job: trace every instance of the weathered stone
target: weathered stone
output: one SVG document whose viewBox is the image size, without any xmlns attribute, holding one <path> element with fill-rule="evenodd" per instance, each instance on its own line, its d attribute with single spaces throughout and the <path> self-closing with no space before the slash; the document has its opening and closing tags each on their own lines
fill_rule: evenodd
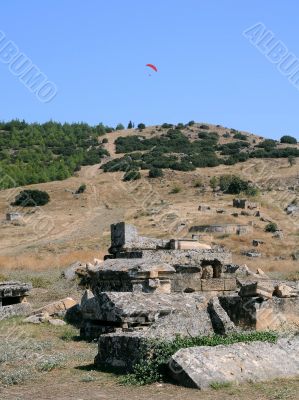
<svg viewBox="0 0 299 400">
<path fill-rule="evenodd" d="M 25 323 L 32 323 L 37 324 L 47 322 L 49 321 L 50 317 L 48 313 L 44 312 L 44 313 L 35 314 L 31 315 L 22 321 Z"/>
<path fill-rule="evenodd" d="M 226 346 L 222 345 L 211 347 L 204 346 L 181 349 L 171 357 L 171 361 L 169 365 L 173 378 L 183 385 L 200 389 L 204 389 L 209 387 L 216 382 L 220 383 L 233 382 L 239 383 L 249 381 L 257 382 L 286 377 L 294 377 L 298 376 L 299 364 L 299 338 L 295 337 L 289 340 L 285 339 L 280 339 L 276 344 L 264 342 L 238 343 Z"/>
<path fill-rule="evenodd" d="M 261 257 L 262 255 L 262 254 L 254 250 L 250 250 L 252 251 L 245 251 L 244 254 L 245 255 L 248 257 L 254 258 Z"/>
<path fill-rule="evenodd" d="M 48 321 L 51 325 L 58 326 L 62 326 L 66 325 L 66 322 L 60 319 L 49 319 L 49 321 Z"/>
<path fill-rule="evenodd" d="M 6 318 L 13 316 L 24 315 L 28 315 L 31 311 L 31 307 L 29 303 L 27 303 L 26 296 L 28 296 L 29 292 L 32 288 L 31 284 L 16 282 L 0 282 L 0 320 Z"/>
<path fill-rule="evenodd" d="M 67 269 L 62 272 L 62 277 L 69 281 L 75 280 L 78 276 L 79 275 L 83 273 L 81 272 L 85 272 L 86 268 L 86 264 L 78 261 L 69 266 Z"/>
<path fill-rule="evenodd" d="M 175 250 L 187 250 L 206 249 L 211 249 L 211 246 L 207 244 L 198 242 L 197 240 L 193 240 L 189 239 L 191 240 L 170 240 L 170 249 Z"/>
<path fill-rule="evenodd" d="M 30 314 L 32 310 L 30 303 L 24 302 L 15 304 L 11 305 L 5 306 L 0 307 L 0 320 L 14 316 L 26 316 Z"/>
<path fill-rule="evenodd" d="M 242 297 L 251 297 L 272 298 L 273 290 L 274 292 L 274 287 L 272 283 L 262 282 L 249 282 L 242 285 L 239 294 Z"/>
<path fill-rule="evenodd" d="M 251 202 L 246 199 L 233 199 L 233 207 L 245 209 L 250 209 L 250 210 L 254 209 L 259 208 L 260 205 L 259 204 L 255 202 Z"/>
<path fill-rule="evenodd" d="M 28 295 L 30 290 L 32 289 L 32 285 L 29 283 L 22 283 L 14 281 L 10 281 L 6 282 L 0 282 L 0 303 L 2 298 L 2 300 L 4 304 L 4 298 L 16 298 L 18 297 L 23 298 L 23 297 Z"/>
<path fill-rule="evenodd" d="M 258 247 L 263 244 L 264 244 L 264 241 L 263 241 L 259 239 L 253 239 L 252 244 L 253 246 Z"/>
<path fill-rule="evenodd" d="M 132 225 L 127 224 L 122 222 L 115 224 L 111 225 L 111 246 L 109 250 L 110 253 L 113 254 L 120 251 L 127 250 L 136 250 L 141 249 L 148 250 L 152 250 L 160 248 L 165 248 L 169 247 L 169 241 L 165 240 L 145 237 L 139 236 L 136 228 Z"/>
<path fill-rule="evenodd" d="M 299 295 L 299 291 L 287 285 L 284 284 L 280 284 L 275 286 L 273 295 L 282 298 L 296 297 Z"/>
<path fill-rule="evenodd" d="M 218 234 L 234 234 L 243 235 L 248 234 L 253 232 L 253 228 L 251 225 L 229 224 L 219 224 L 217 225 L 210 225 L 192 226 L 189 231 L 192 233 L 201 232 L 206 232 Z"/>
<path fill-rule="evenodd" d="M 220 296 L 219 299 L 220 303 L 236 326 L 247 329 L 262 330 L 291 331 L 298 330 L 299 322 L 299 297 L 285 298 L 272 297 L 272 299 L 263 299 L 260 297 L 245 297 L 243 298 L 236 295 L 231 296 Z"/>
<path fill-rule="evenodd" d="M 135 291 L 154 292 L 169 293 L 171 289 L 170 281 L 170 277 L 175 273 L 175 269 L 168 264 L 161 262 L 152 262 L 148 260 L 138 259 L 114 259 L 104 261 L 100 266 L 89 272 L 90 278 L 90 286 L 95 294 L 105 291 L 126 291 L 130 292 Z M 156 283 L 153 287 L 152 279 L 156 279 Z"/>
<path fill-rule="evenodd" d="M 218 334 L 226 334 L 234 332 L 238 331 L 237 330 L 236 326 L 234 324 L 230 319 L 228 315 L 224 309 L 222 307 L 217 296 L 214 296 L 216 297 L 211 298 L 208 305 L 208 310 L 210 314 L 213 327 L 214 331 Z"/>
<path fill-rule="evenodd" d="M 70 308 L 77 304 L 77 302 L 73 299 L 69 297 L 64 299 L 63 299 L 49 304 L 39 309 L 34 311 L 33 314 L 38 314 L 47 313 L 51 316 L 60 315 Z"/>
</svg>

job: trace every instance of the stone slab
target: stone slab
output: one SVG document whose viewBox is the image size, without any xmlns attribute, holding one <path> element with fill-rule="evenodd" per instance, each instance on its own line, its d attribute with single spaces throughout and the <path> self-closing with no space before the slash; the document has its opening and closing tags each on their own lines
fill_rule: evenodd
<svg viewBox="0 0 299 400">
<path fill-rule="evenodd" d="M 173 355 L 169 365 L 173 378 L 183 385 L 190 387 L 201 389 L 209 388 L 214 383 L 239 383 L 249 381 L 257 382 L 270 380 L 278 378 L 285 378 L 298 377 L 299 373 L 299 340 L 298 336 L 290 340 L 284 339 L 280 339 L 277 344 L 273 344 L 265 342 L 239 343 L 226 346 L 221 345 L 214 347 L 197 347 L 182 349 Z"/>
</svg>

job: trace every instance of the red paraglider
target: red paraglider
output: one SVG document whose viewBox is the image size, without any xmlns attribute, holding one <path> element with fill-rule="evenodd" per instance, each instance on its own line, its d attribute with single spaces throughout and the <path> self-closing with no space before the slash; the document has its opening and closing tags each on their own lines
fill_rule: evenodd
<svg viewBox="0 0 299 400">
<path fill-rule="evenodd" d="M 157 72 L 158 70 L 156 66 L 152 64 L 147 64 L 145 65 L 151 68 L 155 71 Z"/>
</svg>

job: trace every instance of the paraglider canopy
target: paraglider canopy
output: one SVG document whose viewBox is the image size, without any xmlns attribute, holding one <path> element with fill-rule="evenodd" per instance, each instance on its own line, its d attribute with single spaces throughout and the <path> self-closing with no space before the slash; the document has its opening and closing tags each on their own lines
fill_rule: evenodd
<svg viewBox="0 0 299 400">
<path fill-rule="evenodd" d="M 152 64 L 146 64 L 146 66 L 151 68 L 155 71 L 157 72 L 158 70 L 156 66 Z"/>
</svg>

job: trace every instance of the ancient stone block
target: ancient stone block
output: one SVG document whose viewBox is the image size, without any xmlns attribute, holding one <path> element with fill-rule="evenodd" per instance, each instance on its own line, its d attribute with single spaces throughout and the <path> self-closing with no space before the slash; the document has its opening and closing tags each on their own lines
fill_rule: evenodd
<svg viewBox="0 0 299 400">
<path fill-rule="evenodd" d="M 19 303 L 0 307 L 0 320 L 14 316 L 26 316 L 30 314 L 32 310 L 30 303 L 24 302 L 23 303 Z"/>
<path fill-rule="evenodd" d="M 241 287 L 239 294 L 242 297 L 251 297 L 272 298 L 272 294 L 274 290 L 274 285 L 270 282 L 258 281 L 260 282 L 252 282 L 244 283 Z"/>
<path fill-rule="evenodd" d="M 226 334 L 234 332 L 237 332 L 237 329 L 235 325 L 231 320 L 226 312 L 221 305 L 217 296 L 215 296 L 210 299 L 208 306 L 208 310 L 210 314 L 213 327 L 214 331 L 218 334 Z"/>
<path fill-rule="evenodd" d="M 144 237 L 138 235 L 138 231 L 133 225 L 127 224 L 125 222 L 121 222 L 116 224 L 111 225 L 111 246 L 109 250 L 111 254 L 124 250 L 136 250 L 143 249 L 148 250 L 152 249 L 152 250 L 160 248 L 167 248 L 169 245 L 169 241 L 160 239 Z"/>
<path fill-rule="evenodd" d="M 225 289 L 224 279 L 222 278 L 212 278 L 210 279 L 203 279 L 201 280 L 202 286 L 202 291 L 224 291 Z"/>
<path fill-rule="evenodd" d="M 220 383 L 241 382 L 251 381 L 256 382 L 269 380 L 286 377 L 296 377 L 299 369 L 299 340 L 297 336 L 290 340 L 286 339 L 280 339 L 276 344 L 264 342 L 242 343 L 237 343 L 226 346 L 222 345 L 213 347 L 193 347 L 180 350 L 172 356 L 169 366 L 172 373 L 173 378 L 181 384 L 185 386 L 201 389 L 209 388 L 211 384 L 216 382 Z"/>
</svg>

